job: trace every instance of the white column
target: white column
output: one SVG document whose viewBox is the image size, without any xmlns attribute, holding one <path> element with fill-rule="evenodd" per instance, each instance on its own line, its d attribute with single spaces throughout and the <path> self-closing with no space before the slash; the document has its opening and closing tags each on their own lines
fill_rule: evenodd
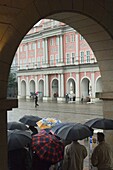
<svg viewBox="0 0 113 170">
<path fill-rule="evenodd" d="M 46 95 L 46 76 L 44 74 L 44 98 Z"/>
<path fill-rule="evenodd" d="M 75 41 L 76 41 L 75 44 L 76 44 L 75 46 L 76 52 L 76 56 L 75 54 L 76 58 L 76 64 L 78 64 L 78 59 L 79 53 L 78 42 L 79 44 L 78 39 L 78 33 L 76 33 L 76 34 L 75 38 L 76 36 Z"/>
<path fill-rule="evenodd" d="M 36 75 L 35 77 L 35 92 L 39 91 L 38 90 L 38 80 Z"/>
<path fill-rule="evenodd" d="M 18 98 L 22 97 L 21 96 L 21 81 L 19 76 L 18 78 Z"/>
<path fill-rule="evenodd" d="M 18 66 L 20 66 L 20 60 L 19 49 L 21 48 L 18 48 L 17 55 L 17 60 Z M 18 68 L 19 71 L 19 67 Z"/>
<path fill-rule="evenodd" d="M 29 96 L 30 96 L 30 94 L 29 83 L 28 76 L 26 76 L 26 97 Z"/>
<path fill-rule="evenodd" d="M 43 39 L 43 57 L 44 63 L 45 65 L 46 57 L 46 50 L 45 43 L 45 39 Z"/>
<path fill-rule="evenodd" d="M 63 44 L 62 39 L 62 35 L 60 35 L 60 50 L 61 62 L 63 62 Z"/>
<path fill-rule="evenodd" d="M 91 75 L 91 80 L 92 92 L 92 96 L 94 99 L 95 95 L 95 85 L 94 80 L 95 82 L 94 77 L 94 72 L 92 72 Z"/>
<path fill-rule="evenodd" d="M 26 65 L 28 65 L 28 44 L 26 44 Z M 27 67 L 26 66 L 26 68 L 27 68 Z"/>
<path fill-rule="evenodd" d="M 61 74 L 61 97 L 64 97 L 64 76 L 65 75 Z"/>
<path fill-rule="evenodd" d="M 60 37 L 58 35 L 58 64 L 60 61 Z"/>
<path fill-rule="evenodd" d="M 34 48 L 35 52 L 35 65 L 36 63 L 36 41 L 34 47 L 35 45 L 35 50 Z"/>
<path fill-rule="evenodd" d="M 46 96 L 49 97 L 49 84 L 47 83 L 49 83 L 48 79 L 48 75 L 46 75 Z"/>
<path fill-rule="evenodd" d="M 61 77 L 59 73 L 58 78 L 58 92 L 60 98 L 61 96 L 61 78 L 59 77 Z"/>
<path fill-rule="evenodd" d="M 46 64 L 48 64 L 48 48 L 47 37 L 45 40 L 45 47 L 46 59 Z"/>
<path fill-rule="evenodd" d="M 76 101 L 78 98 L 78 101 L 80 97 L 83 97 L 81 96 L 80 95 L 80 88 L 79 90 L 80 86 L 79 73 L 76 73 L 76 95 L 75 93 L 76 97 Z"/>
</svg>

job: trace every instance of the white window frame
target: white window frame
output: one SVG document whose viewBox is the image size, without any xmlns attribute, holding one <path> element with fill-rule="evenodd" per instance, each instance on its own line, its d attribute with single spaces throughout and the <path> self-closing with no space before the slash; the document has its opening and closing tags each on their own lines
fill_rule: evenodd
<svg viewBox="0 0 113 170">
<path fill-rule="evenodd" d="M 84 63 L 84 51 L 81 51 L 80 54 L 80 58 L 81 64 Z"/>
<path fill-rule="evenodd" d="M 90 51 L 86 51 L 86 62 L 89 63 L 90 63 Z"/>
<path fill-rule="evenodd" d="M 66 53 L 66 64 L 70 64 L 71 63 L 70 60 L 70 53 Z"/>
</svg>

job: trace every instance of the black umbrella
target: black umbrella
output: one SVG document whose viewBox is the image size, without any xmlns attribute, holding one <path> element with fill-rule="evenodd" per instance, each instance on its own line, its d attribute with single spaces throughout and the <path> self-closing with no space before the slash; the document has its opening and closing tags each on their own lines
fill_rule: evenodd
<svg viewBox="0 0 113 170">
<path fill-rule="evenodd" d="M 68 123 L 61 123 L 57 125 L 56 125 L 50 129 L 54 134 L 57 134 L 59 130 L 60 129 L 64 126 L 67 125 L 74 124 L 76 123 L 72 123 L 66 122 Z"/>
<path fill-rule="evenodd" d="M 23 117 L 19 119 L 19 121 L 30 126 L 37 126 L 36 122 L 42 119 L 43 118 L 41 118 L 37 116 L 30 115 L 27 115 L 23 116 Z"/>
<path fill-rule="evenodd" d="M 108 130 L 113 130 L 113 120 L 112 119 L 100 118 L 96 118 L 92 119 L 86 122 L 85 125 L 89 126 L 90 127 L 99 129 Z"/>
<path fill-rule="evenodd" d="M 70 123 L 66 125 L 65 125 L 58 130 L 57 135 L 61 138 L 68 141 L 73 140 L 81 140 L 88 137 L 93 135 L 93 130 L 87 126 L 79 123 Z"/>
<path fill-rule="evenodd" d="M 28 130 L 28 128 L 25 124 L 18 122 L 12 121 L 14 122 L 8 122 L 7 125 L 7 129 L 10 130 L 18 129 L 19 130 Z"/>
<path fill-rule="evenodd" d="M 29 131 L 17 130 L 9 130 L 7 131 L 8 139 L 8 151 L 14 150 L 18 149 L 23 148 L 27 145 L 31 145 L 31 140 L 32 142 L 31 137 L 31 133 Z"/>
</svg>

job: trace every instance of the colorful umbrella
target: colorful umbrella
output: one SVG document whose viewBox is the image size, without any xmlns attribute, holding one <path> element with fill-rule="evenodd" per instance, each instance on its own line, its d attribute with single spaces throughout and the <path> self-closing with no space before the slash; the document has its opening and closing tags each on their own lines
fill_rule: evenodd
<svg viewBox="0 0 113 170">
<path fill-rule="evenodd" d="M 99 129 L 108 130 L 113 130 L 113 120 L 112 119 L 102 118 L 96 118 L 92 119 L 86 122 L 85 125 L 86 125 L 90 127 Z"/>
<path fill-rule="evenodd" d="M 23 117 L 19 119 L 19 121 L 30 126 L 37 126 L 36 122 L 42 119 L 43 118 L 41 118 L 37 116 L 30 115 L 27 115 L 23 116 Z"/>
<path fill-rule="evenodd" d="M 61 140 L 59 140 L 53 135 L 48 133 L 44 130 L 41 131 L 37 134 L 32 136 L 32 148 L 33 152 L 35 152 L 40 159 L 48 161 L 52 163 L 53 164 L 58 162 L 63 159 L 64 150 L 64 146 L 62 142 L 59 141 Z"/>
<path fill-rule="evenodd" d="M 51 128 L 56 125 L 61 123 L 61 121 L 54 118 L 42 118 L 41 120 L 37 122 L 37 124 L 40 129 L 44 129 Z"/>
</svg>

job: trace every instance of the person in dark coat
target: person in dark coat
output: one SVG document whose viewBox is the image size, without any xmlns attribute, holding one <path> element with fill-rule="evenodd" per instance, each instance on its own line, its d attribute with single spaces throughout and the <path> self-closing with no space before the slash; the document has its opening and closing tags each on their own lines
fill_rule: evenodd
<svg viewBox="0 0 113 170">
<path fill-rule="evenodd" d="M 8 170 L 31 170 L 32 162 L 31 157 L 29 152 L 26 148 L 22 148 L 20 149 L 9 151 L 8 152 Z"/>
<path fill-rule="evenodd" d="M 36 94 L 35 99 L 35 107 L 39 106 L 38 102 L 37 104 L 38 100 L 38 96 Z"/>
<path fill-rule="evenodd" d="M 33 153 L 32 158 L 32 170 L 49 170 L 50 166 L 51 166 L 51 162 L 45 160 L 41 160 L 36 153 Z"/>
</svg>

